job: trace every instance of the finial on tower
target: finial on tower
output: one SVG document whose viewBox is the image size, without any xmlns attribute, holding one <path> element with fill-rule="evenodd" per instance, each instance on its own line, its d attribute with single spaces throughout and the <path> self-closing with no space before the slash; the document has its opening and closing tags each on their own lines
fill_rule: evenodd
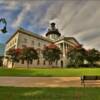
<svg viewBox="0 0 100 100">
<path fill-rule="evenodd" d="M 51 24 L 51 29 L 54 30 L 55 28 L 55 23 L 53 21 Z"/>
</svg>

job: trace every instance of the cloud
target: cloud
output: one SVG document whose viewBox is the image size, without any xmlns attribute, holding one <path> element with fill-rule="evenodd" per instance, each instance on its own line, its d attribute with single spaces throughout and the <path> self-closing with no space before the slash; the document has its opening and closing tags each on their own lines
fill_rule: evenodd
<svg viewBox="0 0 100 100">
<path fill-rule="evenodd" d="M 30 5 L 28 4 L 26 5 L 25 3 L 24 7 L 20 13 L 17 17 L 12 25 L 14 27 L 18 27 L 21 23 L 23 21 L 24 17 L 29 10 L 31 9 Z"/>
<path fill-rule="evenodd" d="M 100 5 L 99 7 L 100 1 L 91 1 L 87 0 L 89 1 L 83 0 L 84 1 L 79 0 L 75 0 L 75 1 L 68 2 L 63 5 L 61 9 L 63 10 L 59 11 L 58 17 L 55 17 L 55 19 L 59 20 L 58 22 L 59 26 L 61 29 L 61 33 L 62 33 L 66 36 L 73 36 L 77 38 L 82 44 L 86 45 L 87 48 L 92 47 L 92 48 L 94 47 L 99 49 L 100 51 L 100 46 L 99 48 L 100 43 L 95 40 L 100 40 L 100 24 L 99 20 L 100 16 Z M 90 43 L 93 42 L 92 44 Z"/>
<path fill-rule="evenodd" d="M 17 16 L 17 17 L 14 22 L 13 21 L 12 27 L 16 28 L 22 24 L 20 23 L 25 23 L 23 21 L 29 20 L 30 23 L 32 24 L 36 23 L 37 25 L 36 21 L 37 23 L 37 19 L 38 21 L 40 16 L 42 19 L 42 15 L 41 17 L 42 13 L 40 13 L 44 11 L 43 10 L 38 8 L 41 8 L 39 7 L 45 4 L 47 2 L 44 0 L 41 2 L 41 0 L 36 0 L 38 1 L 35 0 L 31 0 L 23 2 L 25 1 L 21 0 L 19 0 L 21 1 L 17 2 L 19 6 L 22 2 L 21 8 L 22 7 L 21 11 L 20 12 Z M 33 15 L 31 16 L 33 17 L 30 19 L 27 19 L 27 16 L 29 18 L 31 15 L 27 14 L 30 12 L 32 13 L 29 13 Z M 34 20 L 33 18 L 34 16 Z M 31 27 L 30 25 L 29 27 Z M 32 19 L 32 21 L 31 20 Z"/>
<path fill-rule="evenodd" d="M 17 7 L 18 2 L 14 0 L 11 1 L 7 0 L 5 1 L 1 1 L 0 4 L 1 5 L 0 9 L 11 11 L 11 10 L 15 10 L 19 7 Z"/>
<path fill-rule="evenodd" d="M 18 26 L 22 26 L 25 28 L 38 33 L 41 34 L 41 33 L 45 34 L 49 26 L 49 22 L 53 21 L 57 23 L 57 26 L 62 34 L 66 36 L 73 36 L 77 39 L 78 39 L 80 43 L 84 44 L 86 48 L 92 48 L 94 47 L 100 50 L 100 46 L 99 48 L 100 43 L 96 41 L 98 40 L 99 42 L 100 38 L 100 1 L 98 0 L 20 0 L 14 1 L 16 0 L 10 0 L 13 2 L 9 2 L 4 0 L 0 2 L 2 5 L 0 8 L 0 12 L 1 11 L 3 16 L 8 18 L 8 22 L 11 23 L 10 28 L 14 29 L 18 27 Z"/>
</svg>

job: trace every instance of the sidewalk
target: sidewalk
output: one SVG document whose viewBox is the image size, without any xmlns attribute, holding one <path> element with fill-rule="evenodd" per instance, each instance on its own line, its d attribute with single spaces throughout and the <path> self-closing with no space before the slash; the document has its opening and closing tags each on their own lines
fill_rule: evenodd
<svg viewBox="0 0 100 100">
<path fill-rule="evenodd" d="M 0 77 L 0 86 L 7 86 L 22 87 L 83 87 L 83 85 L 81 85 L 80 78 L 81 77 Z M 98 86 L 98 84 L 94 84 L 90 85 L 90 84 L 87 86 L 91 86 L 100 87 L 100 83 Z"/>
<path fill-rule="evenodd" d="M 68 85 L 68 87 L 72 86 L 76 87 L 77 85 L 77 87 L 81 86 L 80 82 L 80 78 L 78 77 L 0 77 L 0 86 L 9 86 L 24 87 L 67 87 Z"/>
</svg>

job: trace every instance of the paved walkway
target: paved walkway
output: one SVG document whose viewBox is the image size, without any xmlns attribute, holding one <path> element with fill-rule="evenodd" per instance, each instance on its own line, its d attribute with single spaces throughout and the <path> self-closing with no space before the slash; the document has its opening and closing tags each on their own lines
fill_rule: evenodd
<svg viewBox="0 0 100 100">
<path fill-rule="evenodd" d="M 80 77 L 0 77 L 0 86 L 7 86 L 22 87 L 83 87 L 83 85 L 81 85 L 80 78 Z M 100 83 L 98 84 L 90 84 L 86 86 L 93 86 L 100 87 Z"/>
</svg>

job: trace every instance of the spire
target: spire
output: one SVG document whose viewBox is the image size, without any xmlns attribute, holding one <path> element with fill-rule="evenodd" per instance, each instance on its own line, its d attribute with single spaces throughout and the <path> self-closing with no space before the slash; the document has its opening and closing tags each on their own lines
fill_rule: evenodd
<svg viewBox="0 0 100 100">
<path fill-rule="evenodd" d="M 55 22 L 51 23 L 51 29 L 54 30 L 55 30 L 55 23 L 53 23 Z"/>
</svg>

